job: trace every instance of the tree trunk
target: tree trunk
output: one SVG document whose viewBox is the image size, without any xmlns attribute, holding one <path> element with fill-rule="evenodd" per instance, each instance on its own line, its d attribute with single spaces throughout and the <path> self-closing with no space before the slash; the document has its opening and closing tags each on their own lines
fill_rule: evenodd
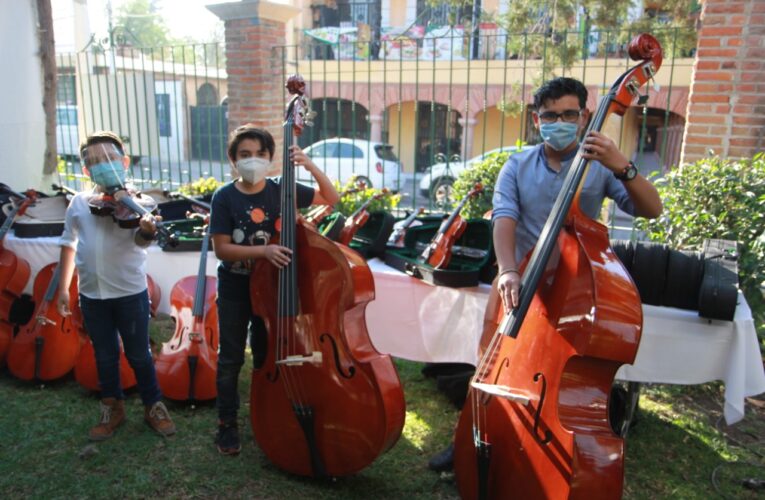
<svg viewBox="0 0 765 500">
<path fill-rule="evenodd" d="M 41 61 L 44 87 L 43 100 L 43 105 L 46 117 L 45 124 L 45 133 L 46 147 L 44 156 L 43 175 L 50 175 L 56 172 L 57 164 L 56 123 L 56 96 L 57 78 L 51 0 L 36 0 L 37 7 L 40 43 L 40 57 Z"/>
</svg>

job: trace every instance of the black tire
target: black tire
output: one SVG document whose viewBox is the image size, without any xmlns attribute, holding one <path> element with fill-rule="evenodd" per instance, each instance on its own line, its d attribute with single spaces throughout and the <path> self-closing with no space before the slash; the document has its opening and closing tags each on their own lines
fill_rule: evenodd
<svg viewBox="0 0 765 500">
<path fill-rule="evenodd" d="M 667 272 L 669 251 L 667 245 L 644 242 L 640 242 L 635 245 L 631 274 L 640 295 L 642 303 L 652 305 L 661 305 L 663 298 L 665 286 L 667 279 Z"/>
<path fill-rule="evenodd" d="M 699 293 L 703 276 L 704 262 L 700 252 L 670 250 L 668 258 L 667 278 L 662 302 L 663 306 L 692 310 L 697 310 Z"/>
<path fill-rule="evenodd" d="M 634 256 L 634 246 L 632 242 L 628 240 L 613 240 L 610 242 L 613 251 L 620 260 L 627 271 L 631 274 L 632 265 Z"/>
<path fill-rule="evenodd" d="M 367 189 L 368 188 L 372 188 L 375 186 L 373 186 L 371 181 L 368 177 L 364 176 L 356 176 L 355 179 L 356 183 L 364 183 Z"/>
</svg>

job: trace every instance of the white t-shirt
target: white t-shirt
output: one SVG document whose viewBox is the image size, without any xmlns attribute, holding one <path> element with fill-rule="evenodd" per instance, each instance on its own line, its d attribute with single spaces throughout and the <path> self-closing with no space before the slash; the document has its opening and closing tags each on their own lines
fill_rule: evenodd
<svg viewBox="0 0 765 500">
<path fill-rule="evenodd" d="M 64 231 L 60 239 L 60 246 L 67 246 L 76 250 L 75 263 L 79 278 L 79 292 L 90 299 L 109 299 L 133 295 L 141 292 L 147 288 L 145 265 L 147 254 L 146 250 L 135 243 L 136 229 L 121 228 L 110 216 L 101 216 L 90 213 L 89 200 L 94 191 L 80 192 L 73 197 L 66 212 Z"/>
</svg>

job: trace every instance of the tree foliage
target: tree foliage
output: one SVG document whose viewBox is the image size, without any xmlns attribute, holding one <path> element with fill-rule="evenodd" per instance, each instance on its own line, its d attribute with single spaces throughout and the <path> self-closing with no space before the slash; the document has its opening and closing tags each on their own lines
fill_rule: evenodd
<svg viewBox="0 0 765 500">
<path fill-rule="evenodd" d="M 138 47 L 158 47 L 172 44 L 172 39 L 164 19 L 161 15 L 156 0 L 129 0 L 118 8 L 115 18 L 115 27 L 124 37 L 124 45 L 130 45 Z"/>
</svg>

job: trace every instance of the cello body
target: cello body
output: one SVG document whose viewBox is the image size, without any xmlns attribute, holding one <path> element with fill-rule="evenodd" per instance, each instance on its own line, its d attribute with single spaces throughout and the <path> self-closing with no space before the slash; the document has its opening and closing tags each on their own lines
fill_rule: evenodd
<svg viewBox="0 0 765 500">
<path fill-rule="evenodd" d="M 282 345 L 277 345 L 275 332 L 281 319 L 277 317 L 278 269 L 263 259 L 257 261 L 251 280 L 251 297 L 253 313 L 263 318 L 268 332 L 268 350 L 264 365 L 253 370 L 250 401 L 252 429 L 257 442 L 272 462 L 288 472 L 308 476 L 343 476 L 359 471 L 396 443 L 403 428 L 405 403 L 397 371 L 390 357 L 378 353 L 371 344 L 364 319 L 366 304 L 374 298 L 374 284 L 371 272 L 363 258 L 350 249 L 333 243 L 299 222 L 296 230 L 298 247 L 304 258 L 298 260 L 298 283 L 300 315 L 290 322 Z M 302 406 L 314 416 L 310 431 L 304 432 L 286 388 L 296 379 L 302 390 Z M 276 364 L 280 352 L 307 354 L 317 351 L 321 353 L 321 363 L 295 366 Z"/>
<path fill-rule="evenodd" d="M 100 391 L 99 379 L 92 342 L 86 330 L 79 305 L 79 300 L 73 300 L 71 307 L 73 321 L 80 325 L 79 332 L 81 347 L 74 369 L 75 380 L 85 389 L 95 392 Z M 123 390 L 129 389 L 137 385 L 135 374 L 126 357 L 120 339 L 120 357 L 119 361 L 120 383 Z M 147 274 L 147 288 L 149 295 L 151 316 L 155 316 L 161 297 L 161 290 L 154 280 Z"/>
<path fill-rule="evenodd" d="M 171 315 L 175 321 L 175 331 L 173 337 L 163 345 L 155 361 L 157 379 L 164 395 L 175 400 L 201 401 L 215 399 L 217 395 L 216 381 L 219 333 L 216 299 L 217 279 L 206 275 L 206 266 L 209 243 L 209 234 L 206 230 L 202 245 L 199 269 L 197 276 L 184 277 L 175 284 L 170 294 Z"/>
<path fill-rule="evenodd" d="M 19 257 L 13 252 L 4 247 L 3 241 L 8 231 L 14 222 L 16 215 L 22 215 L 26 209 L 36 198 L 36 194 L 31 190 L 27 195 L 13 194 L 23 200 L 19 207 L 13 207 L 0 228 L 0 367 L 4 366 L 7 354 L 13 339 L 14 325 L 11 321 L 11 312 L 15 303 L 21 296 L 31 275 L 30 264 L 23 258 Z"/>
<path fill-rule="evenodd" d="M 59 274 L 57 263 L 51 263 L 41 269 L 35 279 L 34 294 L 36 308 L 33 318 L 16 336 L 11 343 L 7 359 L 8 368 L 14 376 L 23 380 L 47 381 L 56 379 L 65 375 L 73 368 L 80 350 L 80 340 L 77 333 L 80 326 L 71 316 L 65 317 L 58 313 L 57 306 Z M 77 284 L 73 281 L 70 287 L 70 299 L 77 301 Z"/>
<path fill-rule="evenodd" d="M 634 362 L 641 331 L 642 311 L 636 289 L 629 275 L 609 246 L 607 228 L 583 216 L 574 215 L 558 237 L 558 243 L 517 338 L 505 337 L 496 351 L 492 368 L 485 378 L 528 397 L 528 404 L 490 395 L 466 401 L 455 435 L 455 468 L 460 496 L 465 499 L 481 498 L 477 458 L 480 454 L 474 443 L 472 423 L 475 418 L 484 418 L 483 430 L 493 437 L 485 473 L 488 477 L 485 498 L 620 498 L 623 484 L 623 439 L 613 432 L 608 420 L 608 400 L 614 375 L 622 364 Z M 495 300 L 497 325 L 505 314 L 501 302 Z"/>
</svg>

